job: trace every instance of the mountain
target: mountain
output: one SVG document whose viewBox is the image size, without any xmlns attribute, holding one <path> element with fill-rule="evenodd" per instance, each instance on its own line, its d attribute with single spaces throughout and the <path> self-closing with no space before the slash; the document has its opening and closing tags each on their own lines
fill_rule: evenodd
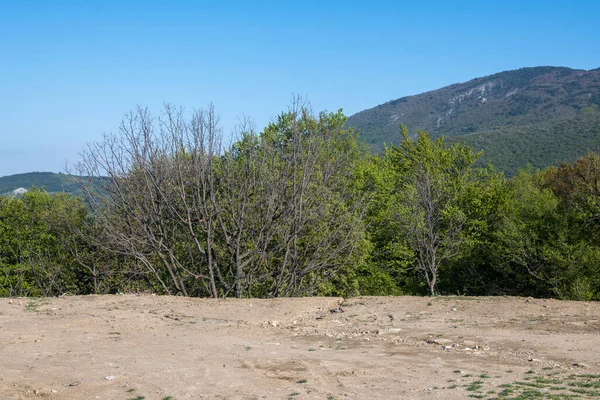
<svg viewBox="0 0 600 400">
<path fill-rule="evenodd" d="M 60 173 L 44 172 L 32 172 L 28 173 L 0 177 L 0 195 L 12 194 L 15 190 L 22 189 L 29 189 L 33 187 L 42 188 L 51 193 L 64 192 L 75 194 L 79 193 L 79 186 L 74 176 Z"/>
<path fill-rule="evenodd" d="M 509 175 L 528 164 L 540 168 L 566 161 L 571 161 L 591 150 L 600 149 L 600 68 L 588 71 L 559 67 L 535 67 L 503 72 L 417 95 L 393 100 L 350 116 L 346 125 L 360 129 L 359 137 L 377 151 L 381 151 L 386 143 L 399 143 L 399 125 L 406 125 L 412 135 L 418 130 L 428 131 L 433 138 L 444 136 L 450 141 L 462 141 L 485 153 L 482 162 L 490 161 Z"/>
</svg>

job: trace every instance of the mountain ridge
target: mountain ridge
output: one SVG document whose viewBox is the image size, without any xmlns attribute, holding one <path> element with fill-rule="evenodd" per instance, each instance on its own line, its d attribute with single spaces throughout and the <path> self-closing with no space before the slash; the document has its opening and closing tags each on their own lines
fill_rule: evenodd
<svg viewBox="0 0 600 400">
<path fill-rule="evenodd" d="M 80 193 L 80 186 L 75 176 L 63 173 L 43 172 L 29 172 L 0 177 L 0 195 L 9 195 L 15 190 L 22 188 L 28 190 L 34 187 L 41 188 L 51 193 L 67 192 L 73 194 Z"/>
</svg>

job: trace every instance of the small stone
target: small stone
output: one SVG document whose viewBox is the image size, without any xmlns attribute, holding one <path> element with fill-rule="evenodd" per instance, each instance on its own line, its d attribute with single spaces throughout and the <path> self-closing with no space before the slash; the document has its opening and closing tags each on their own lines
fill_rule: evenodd
<svg viewBox="0 0 600 400">
<path fill-rule="evenodd" d="M 106 376 L 104 379 L 108 381 L 114 381 L 116 378 L 116 376 L 110 375 L 111 376 Z"/>
<path fill-rule="evenodd" d="M 584 368 L 588 368 L 590 367 L 586 364 L 582 363 L 574 363 L 572 365 L 575 367 Z"/>
<path fill-rule="evenodd" d="M 448 345 L 452 344 L 452 341 L 448 339 L 438 338 L 434 339 L 432 339 L 427 341 L 427 343 L 432 344 L 444 345 Z"/>
<path fill-rule="evenodd" d="M 279 322 L 275 320 L 267 322 L 270 323 L 268 324 L 274 327 L 277 327 L 279 324 Z"/>
</svg>

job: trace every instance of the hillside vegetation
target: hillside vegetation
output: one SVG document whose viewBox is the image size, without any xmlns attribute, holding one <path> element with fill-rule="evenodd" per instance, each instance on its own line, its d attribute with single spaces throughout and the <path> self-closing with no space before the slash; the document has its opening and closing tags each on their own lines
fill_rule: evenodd
<svg viewBox="0 0 600 400">
<path fill-rule="evenodd" d="M 347 126 L 360 129 L 360 139 L 377 152 L 383 151 L 384 143 L 400 143 L 399 125 L 406 125 L 413 138 L 418 130 L 427 131 L 433 139 L 441 136 L 454 137 L 484 152 L 482 162 L 491 161 L 500 169 L 512 174 L 529 164 L 542 168 L 581 157 L 588 151 L 600 148 L 600 137 L 597 130 L 600 117 L 600 69 L 588 71 L 557 67 L 536 67 L 504 72 L 412 96 L 404 97 L 355 114 L 348 119 Z"/>
</svg>

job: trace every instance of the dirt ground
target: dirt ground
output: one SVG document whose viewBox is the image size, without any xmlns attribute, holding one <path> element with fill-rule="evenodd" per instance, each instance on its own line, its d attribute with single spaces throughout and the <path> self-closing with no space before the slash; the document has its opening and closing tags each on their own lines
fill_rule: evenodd
<svg viewBox="0 0 600 400">
<path fill-rule="evenodd" d="M 219 300 L 141 295 L 110 295 L 37 299 L 0 299 L 0 399 L 45 399 L 161 400 L 206 399 L 459 399 L 600 398 L 600 304 L 523 298 L 403 297 L 321 298 Z"/>
</svg>

